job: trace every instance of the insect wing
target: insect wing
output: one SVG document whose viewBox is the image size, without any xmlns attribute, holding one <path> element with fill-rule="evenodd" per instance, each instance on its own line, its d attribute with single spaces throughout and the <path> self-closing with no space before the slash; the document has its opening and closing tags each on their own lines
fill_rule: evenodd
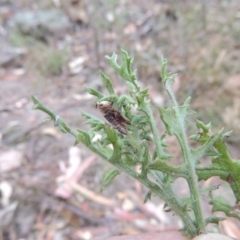
<svg viewBox="0 0 240 240">
<path fill-rule="evenodd" d="M 124 123 L 130 125 L 131 125 L 131 122 L 126 118 L 121 115 L 121 113 L 114 109 L 112 109 L 113 113 L 114 116 L 117 121 L 122 125 Z"/>
<path fill-rule="evenodd" d="M 127 131 L 122 120 L 120 122 L 119 119 L 119 114 L 121 117 L 121 114 L 116 111 L 117 112 L 110 110 L 112 111 L 108 111 L 104 116 L 107 120 L 110 123 L 121 133 L 123 134 L 127 134 Z"/>
</svg>

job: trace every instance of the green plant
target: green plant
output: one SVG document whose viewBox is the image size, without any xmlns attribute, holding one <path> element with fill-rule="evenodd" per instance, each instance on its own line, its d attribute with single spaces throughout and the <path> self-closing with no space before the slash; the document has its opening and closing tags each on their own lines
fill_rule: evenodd
<svg viewBox="0 0 240 240">
<path fill-rule="evenodd" d="M 163 83 L 172 103 L 168 108 L 159 108 L 160 117 L 166 128 L 166 133 L 160 135 L 157 128 L 151 108 L 150 101 L 148 98 L 148 89 L 143 89 L 139 86 L 136 75 L 136 71 L 132 71 L 133 58 L 128 55 L 123 49 L 121 53 L 122 60 L 121 64 L 117 64 L 117 55 L 115 54 L 106 57 L 111 67 L 124 79 L 128 89 L 128 95 L 117 96 L 110 79 L 102 72 L 101 77 L 106 88 L 109 94 L 105 95 L 95 89 L 87 88 L 88 92 L 96 97 L 96 102 L 109 101 L 127 117 L 131 121 L 132 125 L 128 126 L 128 134 L 124 135 L 118 132 L 113 128 L 99 119 L 82 111 L 82 114 L 86 119 L 86 123 L 92 127 L 88 132 L 81 129 L 73 130 L 68 125 L 63 119 L 44 106 L 33 96 L 34 109 L 38 109 L 48 114 L 61 131 L 65 133 L 69 133 L 75 137 L 75 144 L 82 143 L 103 159 L 113 165 L 116 168 L 106 173 L 101 189 L 109 184 L 113 178 L 117 176 L 120 172 L 124 172 L 140 182 L 147 187 L 149 191 L 145 198 L 145 201 L 149 200 L 152 193 L 163 199 L 170 208 L 173 211 L 180 217 L 184 224 L 184 232 L 191 238 L 201 233 L 206 232 L 206 225 L 209 223 L 217 223 L 225 218 L 212 215 L 205 220 L 203 217 L 200 200 L 202 194 L 208 192 L 209 203 L 213 205 L 212 211 L 222 211 L 228 216 L 234 217 L 240 219 L 234 209 L 220 197 L 214 199 L 212 192 L 216 188 L 213 186 L 206 189 L 199 189 L 198 185 L 198 181 L 207 179 L 213 176 L 218 176 L 222 179 L 229 182 L 236 196 L 236 202 L 239 202 L 240 198 L 239 190 L 240 188 L 240 166 L 239 162 L 234 162 L 229 155 L 224 140 L 230 133 L 225 133 L 221 130 L 215 134 L 211 133 L 211 124 L 206 125 L 200 121 L 195 122 L 198 130 L 197 133 L 189 137 L 187 135 L 187 124 L 186 117 L 194 112 L 189 109 L 190 98 L 187 98 L 183 104 L 179 105 L 175 97 L 172 87 L 174 80 L 174 75 L 166 71 L 166 60 L 161 60 L 161 75 Z M 184 162 L 176 167 L 169 164 L 168 160 L 173 157 L 168 151 L 168 147 L 165 141 L 166 135 L 175 135 L 181 149 Z M 172 187 L 172 183 L 180 177 L 186 179 L 190 192 L 190 197 L 186 198 L 181 198 L 177 196 Z M 198 165 L 203 157 L 210 157 L 213 162 L 208 166 L 201 169 Z M 193 149 L 189 144 L 189 138 L 198 142 L 200 146 Z M 100 134 L 102 138 L 97 141 L 92 141 L 96 133 Z M 134 170 L 136 165 L 141 166 L 141 173 Z M 133 105 L 136 109 L 134 115 L 132 109 Z M 111 143 L 112 148 L 108 147 Z"/>
</svg>

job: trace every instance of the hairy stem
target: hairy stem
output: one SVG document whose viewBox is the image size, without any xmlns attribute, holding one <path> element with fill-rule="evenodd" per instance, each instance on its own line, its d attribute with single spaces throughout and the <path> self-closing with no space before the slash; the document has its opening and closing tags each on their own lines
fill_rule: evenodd
<svg viewBox="0 0 240 240">
<path fill-rule="evenodd" d="M 158 158 L 161 159 L 161 158 L 164 153 L 163 149 L 159 135 L 156 125 L 151 108 L 149 103 L 145 103 L 143 109 L 143 110 L 146 114 L 149 120 L 149 124 L 151 128 L 151 130 L 153 134 L 153 138 L 155 142 Z"/>
<path fill-rule="evenodd" d="M 180 132 L 179 134 L 175 134 L 181 147 L 183 154 L 184 160 L 187 166 L 187 172 L 188 176 L 186 179 L 188 183 L 191 194 L 193 209 L 195 215 L 197 228 L 198 228 L 199 232 L 205 232 L 205 224 L 204 219 L 202 213 L 200 202 L 200 197 L 198 189 L 198 185 L 197 176 L 195 170 L 195 163 L 191 153 L 191 150 L 188 143 L 187 138 L 185 131 L 185 124 L 180 112 L 178 103 L 177 102 L 174 94 L 170 85 L 166 84 L 165 86 L 168 93 L 171 98 L 173 103 L 173 107 L 177 116 Z"/>
<path fill-rule="evenodd" d="M 181 218 L 183 222 L 187 232 L 190 236 L 191 238 L 198 235 L 198 230 L 195 226 L 189 215 L 186 211 L 183 205 L 177 200 L 175 195 L 172 189 L 166 189 L 162 188 L 156 184 L 145 178 L 140 174 L 134 171 L 123 164 L 119 163 L 114 164 L 116 167 L 129 175 L 140 182 L 150 190 L 151 192 L 155 194 L 169 205 L 174 212 Z"/>
<path fill-rule="evenodd" d="M 54 125 L 58 127 L 64 133 L 68 133 L 77 138 L 78 133 L 70 128 L 66 122 L 60 117 L 56 114 L 46 107 L 39 101 L 33 96 L 31 96 L 32 100 L 34 104 L 34 105 L 33 109 L 35 110 L 37 109 L 42 111 L 49 115 L 51 119 L 52 120 L 54 121 Z"/>
</svg>

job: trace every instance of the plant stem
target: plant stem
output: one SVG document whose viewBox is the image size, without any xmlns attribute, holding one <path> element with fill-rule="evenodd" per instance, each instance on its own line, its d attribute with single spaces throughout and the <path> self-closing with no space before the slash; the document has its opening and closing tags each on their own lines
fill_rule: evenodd
<svg viewBox="0 0 240 240">
<path fill-rule="evenodd" d="M 186 179 L 188 183 L 191 195 L 192 202 L 193 206 L 193 210 L 195 215 L 197 227 L 199 229 L 199 233 L 201 232 L 205 232 L 205 224 L 204 219 L 202 213 L 200 202 L 200 197 L 198 189 L 197 181 L 197 177 L 192 159 L 191 155 L 191 151 L 188 145 L 186 136 L 184 132 L 183 131 L 181 138 L 178 138 L 180 144 L 182 149 L 184 158 L 187 165 L 187 170 L 188 176 Z"/>
<path fill-rule="evenodd" d="M 151 130 L 153 134 L 153 138 L 155 142 L 158 158 L 161 159 L 161 157 L 164 153 L 162 145 L 160 139 L 158 131 L 156 125 L 151 108 L 149 103 L 145 103 L 143 107 L 143 111 L 145 112 L 147 117 L 148 117 Z"/>
<path fill-rule="evenodd" d="M 198 228 L 199 233 L 204 232 L 205 232 L 205 224 L 204 219 L 202 213 L 200 202 L 200 197 L 198 189 L 198 185 L 197 176 L 195 170 L 195 163 L 192 156 L 191 150 L 188 143 L 187 138 L 185 131 L 185 120 L 181 115 L 179 108 L 179 106 L 177 102 L 174 94 L 172 90 L 171 85 L 165 85 L 167 91 L 172 100 L 173 104 L 173 108 L 175 111 L 177 117 L 176 118 L 180 127 L 179 128 L 179 134 L 176 134 L 176 136 L 180 145 L 182 149 L 183 154 L 183 158 L 187 166 L 187 172 L 188 176 L 186 179 L 188 183 L 191 195 L 192 202 L 193 206 L 193 210 L 195 215 L 197 228 Z"/>
<path fill-rule="evenodd" d="M 145 178 L 140 174 L 136 172 L 130 168 L 120 162 L 115 162 L 113 165 L 118 169 L 126 173 L 130 176 L 142 183 L 145 186 L 153 193 L 155 194 L 169 205 L 172 210 L 181 218 L 188 234 L 191 238 L 198 235 L 198 231 L 189 215 L 181 204 L 176 198 L 174 193 L 171 188 L 163 189 L 161 188 L 156 184 L 150 181 L 145 177 Z"/>
<path fill-rule="evenodd" d="M 77 137 L 78 133 L 70 128 L 66 122 L 60 117 L 52 111 L 46 107 L 39 101 L 33 96 L 31 96 L 33 103 L 34 101 L 34 106 L 33 108 L 34 110 L 37 109 L 42 111 L 49 115 L 51 119 L 52 120 L 54 121 L 54 125 L 58 127 L 64 133 L 68 133 L 75 137 L 77 140 Z"/>
</svg>

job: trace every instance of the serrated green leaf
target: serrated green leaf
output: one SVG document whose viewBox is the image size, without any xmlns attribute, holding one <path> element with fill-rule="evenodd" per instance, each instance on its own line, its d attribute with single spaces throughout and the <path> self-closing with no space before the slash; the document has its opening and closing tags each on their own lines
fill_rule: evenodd
<svg viewBox="0 0 240 240">
<path fill-rule="evenodd" d="M 206 124 L 205 125 L 202 121 L 198 120 L 196 121 L 196 125 L 198 129 L 202 129 L 203 131 L 208 132 L 211 128 L 211 123 Z"/>
<path fill-rule="evenodd" d="M 204 143 L 208 141 L 210 138 L 212 134 L 211 129 L 211 123 L 205 124 L 201 121 L 199 120 L 197 120 L 196 125 L 199 131 L 196 136 L 195 141 Z"/>
<path fill-rule="evenodd" d="M 117 105 L 121 107 L 121 106 L 126 105 L 134 105 L 135 103 L 135 101 L 129 96 L 125 95 L 121 95 L 117 100 Z"/>
<path fill-rule="evenodd" d="M 231 208 L 231 206 L 224 200 L 219 196 L 220 197 L 216 197 L 212 199 L 211 199 L 209 203 L 213 205 L 212 210 L 212 212 L 216 212 L 219 211 L 223 212 L 227 214 L 230 212 Z"/>
<path fill-rule="evenodd" d="M 163 154 L 162 156 L 161 154 L 160 160 L 168 160 L 174 157 L 172 156 L 174 155 L 168 154 Z"/>
<path fill-rule="evenodd" d="M 79 144 L 81 142 L 80 139 L 76 138 L 78 139 L 75 139 L 75 141 L 73 145 L 75 146 Z"/>
<path fill-rule="evenodd" d="M 147 174 L 147 166 L 150 161 L 149 154 L 149 148 L 147 144 L 142 146 L 143 149 L 142 160 L 143 158 L 142 163 L 142 173 Z"/>
<path fill-rule="evenodd" d="M 194 134 L 188 137 L 190 140 L 198 141 L 200 137 L 200 135 L 198 134 Z"/>
<path fill-rule="evenodd" d="M 105 129 L 105 124 L 101 124 L 94 126 L 92 125 L 91 129 L 96 132 L 99 132 L 103 129 Z"/>
<path fill-rule="evenodd" d="M 120 68 L 120 67 L 117 63 L 117 54 L 115 53 L 113 53 L 112 56 L 105 56 L 109 64 L 109 65 L 113 67 L 115 71 L 119 72 Z"/>
<path fill-rule="evenodd" d="M 155 160 L 156 160 L 156 159 L 158 156 L 157 149 L 155 149 L 154 153 L 153 151 L 152 159 Z"/>
<path fill-rule="evenodd" d="M 88 146 L 92 145 L 90 136 L 86 131 L 80 130 L 78 128 L 77 142 L 81 142 L 85 144 L 86 145 L 90 145 Z"/>
<path fill-rule="evenodd" d="M 175 178 L 172 177 L 174 177 L 176 173 L 172 174 L 174 175 L 166 174 L 164 174 L 163 177 L 163 185 L 166 187 L 170 186 L 170 184 L 174 182 Z"/>
<path fill-rule="evenodd" d="M 132 119 L 131 118 L 131 123 L 134 124 L 146 124 L 147 122 L 148 121 L 146 116 L 142 115 L 134 115 Z"/>
<path fill-rule="evenodd" d="M 117 140 L 117 136 L 116 131 L 115 129 L 108 125 L 104 125 L 107 127 L 105 127 L 107 135 L 107 137 L 110 142 L 114 144 Z"/>
<path fill-rule="evenodd" d="M 101 120 L 95 117 L 94 116 L 83 111 L 81 111 L 81 115 L 85 117 L 85 118 L 88 120 L 84 122 L 90 125 L 90 126 L 94 128 L 96 127 L 105 125 L 105 123 Z"/>
<path fill-rule="evenodd" d="M 223 134 L 223 137 L 228 137 L 226 138 L 230 137 L 233 132 L 232 130 Z"/>
<path fill-rule="evenodd" d="M 220 155 L 217 151 L 210 149 L 205 152 L 205 156 L 217 157 L 221 156 Z"/>
<path fill-rule="evenodd" d="M 122 160 L 123 164 L 127 166 L 137 166 L 135 165 L 139 164 L 139 159 L 137 159 L 137 158 L 133 156 L 134 157 L 131 157 L 125 156 L 127 157 L 123 157 Z M 131 156 L 132 154 L 132 152 L 124 152 L 123 154 L 129 155 Z"/>
<path fill-rule="evenodd" d="M 191 97 L 188 97 L 185 101 L 183 105 L 181 106 L 179 106 L 179 109 L 182 120 L 183 119 L 187 118 L 185 117 L 187 116 L 195 113 L 195 111 L 191 110 L 189 107 L 191 99 Z"/>
<path fill-rule="evenodd" d="M 163 210 L 166 212 L 171 212 L 172 210 L 168 204 L 166 202 L 163 207 Z"/>
<path fill-rule="evenodd" d="M 92 128 L 88 133 L 89 133 L 89 136 L 92 142 L 93 137 L 94 139 L 95 134 Z"/>
<path fill-rule="evenodd" d="M 172 91 L 171 88 L 172 90 L 171 86 L 174 84 L 175 80 L 175 75 L 169 74 L 171 73 L 166 73 L 165 76 L 166 74 L 166 78 L 164 82 L 166 90 L 168 91 Z"/>
<path fill-rule="evenodd" d="M 160 114 L 161 114 L 161 118 L 164 124 L 169 135 L 174 135 L 178 134 L 181 130 L 181 129 L 176 119 L 175 111 L 173 109 L 169 108 L 165 109 L 163 108 L 159 108 Z"/>
<path fill-rule="evenodd" d="M 208 222 L 209 223 L 219 224 L 220 221 L 223 221 L 227 219 L 223 217 L 211 216 L 212 217 L 208 217 L 205 221 L 207 226 Z"/>
<path fill-rule="evenodd" d="M 164 84 L 165 84 L 168 79 L 171 75 L 171 74 L 166 71 L 167 64 L 167 60 L 163 58 L 161 58 L 161 77 Z"/>
<path fill-rule="evenodd" d="M 38 106 L 39 102 L 37 98 L 33 95 L 31 95 L 31 99 L 34 104 L 34 105 L 32 109 L 34 110 L 38 109 Z"/>
<path fill-rule="evenodd" d="M 102 192 L 104 188 L 110 184 L 116 176 L 120 174 L 120 172 L 118 170 L 114 169 L 113 169 L 109 171 L 104 175 L 104 178 L 101 184 L 100 188 L 100 192 Z"/>
<path fill-rule="evenodd" d="M 198 179 L 199 181 L 203 180 L 207 180 L 209 178 L 214 176 L 218 176 L 222 179 L 226 179 L 228 174 L 227 173 L 226 171 L 222 170 L 220 166 L 216 164 L 210 164 L 212 165 L 202 168 L 196 168 L 197 176 L 198 174 Z"/>
<path fill-rule="evenodd" d="M 102 80 L 109 93 L 109 94 L 114 95 L 115 95 L 115 92 L 111 81 L 110 78 L 108 78 L 101 70 L 100 75 Z"/>
<path fill-rule="evenodd" d="M 61 131 L 61 132 L 65 133 L 69 133 L 71 130 L 71 128 L 64 122 L 62 118 L 59 118 L 58 120 L 58 124 L 56 125 Z"/>
<path fill-rule="evenodd" d="M 98 97 L 96 98 L 101 99 L 105 96 L 103 94 L 96 90 L 92 88 L 88 88 L 87 86 L 86 90 L 88 93 L 92 95 Z"/>
<path fill-rule="evenodd" d="M 156 160 L 153 162 L 148 164 L 147 168 L 154 170 L 155 170 L 168 173 L 171 174 L 176 175 L 176 174 L 180 176 L 181 175 L 185 175 L 183 166 L 181 166 L 175 167 L 168 164 L 165 161 L 161 160 Z"/>
<path fill-rule="evenodd" d="M 117 55 L 114 53 L 111 57 L 107 56 L 106 57 L 109 63 L 118 73 L 121 77 L 127 81 L 128 81 L 135 84 L 134 82 L 136 79 L 136 72 L 132 70 L 133 58 L 134 57 L 129 56 L 127 52 L 126 51 L 122 49 L 121 52 L 121 56 L 122 60 L 120 65 L 117 64 Z"/>
<path fill-rule="evenodd" d="M 128 55 L 128 54 L 125 50 L 121 49 L 122 64 L 121 65 L 120 75 L 126 80 L 132 82 L 136 80 L 135 75 L 134 77 L 134 72 L 132 70 L 132 66 L 134 58 Z"/>
<path fill-rule="evenodd" d="M 214 144 L 214 146 L 219 154 L 220 155 L 212 159 L 212 164 L 204 168 L 197 168 L 197 174 L 200 181 L 201 179 L 205 180 L 213 176 L 218 176 L 223 180 L 229 182 L 231 188 L 233 188 L 232 189 L 237 200 L 238 201 L 240 201 L 240 173 L 239 175 L 240 169 L 240 161 L 233 161 L 230 156 L 229 154 L 225 143 L 223 137 L 219 138 Z M 228 176 L 232 176 L 233 181 L 230 182 L 228 180 Z"/>
<path fill-rule="evenodd" d="M 151 195 L 152 195 L 151 191 L 148 191 L 148 192 L 145 197 L 144 200 L 144 204 L 149 200 L 151 200 Z"/>
<path fill-rule="evenodd" d="M 222 155 L 220 154 L 215 150 L 212 150 L 214 144 L 221 138 L 223 133 L 223 129 L 217 132 L 217 133 L 206 139 L 204 144 L 196 149 L 192 150 L 191 153 L 192 151 L 193 160 L 195 163 L 196 164 L 198 160 L 204 156 L 218 156 Z"/>
<path fill-rule="evenodd" d="M 144 89 L 139 92 L 139 95 L 143 97 L 147 97 L 148 95 L 148 88 Z"/>
<path fill-rule="evenodd" d="M 190 97 L 188 98 L 187 98 L 182 106 L 167 108 L 168 109 L 160 108 L 159 109 L 161 117 L 161 118 L 164 124 L 169 135 L 176 135 L 176 136 L 182 133 L 182 130 L 185 129 L 186 116 L 193 113 L 191 112 L 189 108 L 189 103 L 191 99 Z"/>
<path fill-rule="evenodd" d="M 142 90 L 139 92 L 138 93 L 136 96 L 136 97 L 138 104 L 138 108 L 140 109 L 144 107 L 144 104 L 145 106 L 148 102 L 149 104 L 149 100 L 145 98 L 148 96 L 148 89 L 143 89 L 145 90 Z"/>
<path fill-rule="evenodd" d="M 150 136 L 145 134 L 143 135 L 141 134 L 140 138 L 141 140 L 145 140 L 149 142 L 153 142 L 153 138 Z"/>
</svg>

